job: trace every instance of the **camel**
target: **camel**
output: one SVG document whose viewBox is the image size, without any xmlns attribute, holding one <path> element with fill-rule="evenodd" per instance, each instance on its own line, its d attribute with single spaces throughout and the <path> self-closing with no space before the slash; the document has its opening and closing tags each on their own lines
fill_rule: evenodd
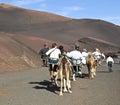
<svg viewBox="0 0 120 105">
<path fill-rule="evenodd" d="M 64 92 L 72 93 L 71 88 L 70 73 L 71 75 L 72 69 L 73 71 L 72 65 L 69 59 L 67 58 L 69 57 L 63 56 L 62 56 L 59 61 L 58 66 L 58 71 L 60 75 L 60 91 L 59 95 L 62 96 L 63 94 L 63 89 L 62 89 L 64 86 Z"/>
<path fill-rule="evenodd" d="M 92 79 L 96 76 L 96 67 L 97 65 L 93 56 L 92 53 L 89 53 L 88 57 L 86 59 L 86 66 L 87 64 L 89 78 Z"/>
</svg>

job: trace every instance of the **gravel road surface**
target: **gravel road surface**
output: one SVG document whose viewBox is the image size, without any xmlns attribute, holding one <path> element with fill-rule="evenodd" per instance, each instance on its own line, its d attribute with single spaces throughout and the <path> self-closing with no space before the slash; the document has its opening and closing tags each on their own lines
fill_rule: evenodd
<svg viewBox="0 0 120 105">
<path fill-rule="evenodd" d="M 48 69 L 47 67 L 42 67 L 37 69 L 14 72 L 9 72 L 4 74 L 0 74 L 0 105 L 120 105 L 120 64 L 114 64 L 112 73 L 107 72 L 107 67 L 104 63 L 102 66 L 97 67 L 97 75 L 95 79 L 91 80 L 87 78 L 77 78 L 77 81 L 73 82 L 72 80 L 72 92 L 74 92 L 70 94 L 68 93 L 64 93 L 63 96 L 59 96 L 59 87 L 57 88 L 55 87 L 51 84 Z M 85 67 L 83 71 L 83 72 L 87 72 Z"/>
</svg>

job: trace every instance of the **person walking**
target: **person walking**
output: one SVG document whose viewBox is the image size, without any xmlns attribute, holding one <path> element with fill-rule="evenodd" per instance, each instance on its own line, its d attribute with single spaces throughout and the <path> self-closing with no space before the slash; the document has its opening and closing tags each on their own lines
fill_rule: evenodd
<svg viewBox="0 0 120 105">
<path fill-rule="evenodd" d="M 57 44 L 55 43 L 53 43 L 52 46 L 52 48 L 47 51 L 46 54 L 48 57 L 49 55 L 48 65 L 49 63 L 49 69 L 50 73 L 51 81 L 53 81 L 53 76 L 56 75 L 57 71 L 59 58 L 61 54 L 61 52 L 59 48 L 57 48 Z"/>
<path fill-rule="evenodd" d="M 108 58 L 107 56 L 106 63 L 107 63 L 109 72 L 113 72 L 112 67 L 112 66 L 114 63 L 114 61 L 112 57 L 110 55 Z"/>
<path fill-rule="evenodd" d="M 47 63 L 48 57 L 46 54 L 46 53 L 49 49 L 48 45 L 46 44 L 44 44 L 42 49 L 39 51 L 39 55 L 40 55 L 42 60 L 43 66 L 47 67 Z"/>
</svg>

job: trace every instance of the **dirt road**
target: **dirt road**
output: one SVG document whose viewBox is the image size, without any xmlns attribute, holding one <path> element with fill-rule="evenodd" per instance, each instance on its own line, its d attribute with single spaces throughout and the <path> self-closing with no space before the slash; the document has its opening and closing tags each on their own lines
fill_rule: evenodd
<svg viewBox="0 0 120 105">
<path fill-rule="evenodd" d="M 72 89 L 73 93 L 72 94 L 66 93 L 65 92 L 63 96 L 59 96 L 59 88 L 56 88 L 52 86 L 50 81 L 48 69 L 43 67 L 38 69 L 33 70 L 29 70 L 18 72 L 11 72 L 4 74 L 0 74 L 0 105 L 120 105 L 120 65 L 116 64 L 113 67 L 114 72 L 110 73 L 107 72 L 107 67 L 104 63 L 103 65 L 98 67 L 97 70 L 97 75 L 95 79 L 91 80 L 90 80 L 87 78 L 77 78 L 77 81 L 73 82 L 72 83 Z"/>
</svg>

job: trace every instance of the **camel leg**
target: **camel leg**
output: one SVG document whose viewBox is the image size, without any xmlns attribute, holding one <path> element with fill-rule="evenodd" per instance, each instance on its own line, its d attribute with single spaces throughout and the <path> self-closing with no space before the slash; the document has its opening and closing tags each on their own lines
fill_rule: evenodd
<svg viewBox="0 0 120 105">
<path fill-rule="evenodd" d="M 94 77 L 94 72 L 91 72 L 91 79 L 95 78 Z"/>
<path fill-rule="evenodd" d="M 96 74 L 96 69 L 94 69 L 93 75 L 95 78 Z"/>
<path fill-rule="evenodd" d="M 62 96 L 63 95 L 62 91 L 63 83 L 63 77 L 61 69 L 60 72 L 60 91 L 59 95 Z"/>
<path fill-rule="evenodd" d="M 73 73 L 73 81 L 76 81 L 75 77 L 75 73 Z"/>
<path fill-rule="evenodd" d="M 75 72 L 73 66 L 69 65 L 70 68 L 69 69 L 71 70 L 72 78 L 73 81 L 76 81 L 75 76 Z"/>
<path fill-rule="evenodd" d="M 69 72 L 67 72 L 66 75 L 66 81 L 67 85 L 66 83 L 69 94 L 70 93 L 72 93 L 71 89 L 70 86 L 71 88 L 70 83 L 69 76 Z"/>
<path fill-rule="evenodd" d="M 64 92 L 67 92 L 66 83 L 66 81 L 64 77 L 63 79 L 63 83 L 64 87 L 63 85 L 64 89 Z"/>
<path fill-rule="evenodd" d="M 59 86 L 57 81 L 58 77 L 58 72 L 53 72 L 54 81 L 56 86 Z"/>
<path fill-rule="evenodd" d="M 89 67 L 88 68 L 88 78 L 91 79 L 91 71 Z"/>
<path fill-rule="evenodd" d="M 50 74 L 51 82 L 53 82 L 53 71 L 50 71 Z"/>
<path fill-rule="evenodd" d="M 71 90 L 71 82 L 70 79 L 68 85 Z"/>
</svg>

